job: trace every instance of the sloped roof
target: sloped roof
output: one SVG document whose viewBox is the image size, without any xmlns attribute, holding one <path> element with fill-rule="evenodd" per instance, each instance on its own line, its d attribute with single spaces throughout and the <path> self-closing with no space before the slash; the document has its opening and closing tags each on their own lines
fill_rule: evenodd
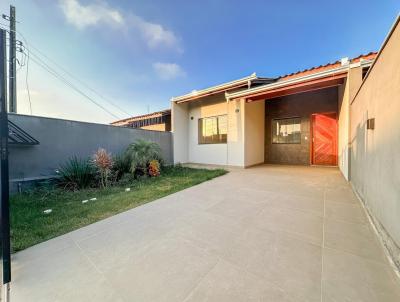
<svg viewBox="0 0 400 302">
<path fill-rule="evenodd" d="M 115 121 L 110 124 L 113 125 L 122 125 L 126 124 L 130 122 L 151 118 L 163 116 L 172 114 L 171 113 L 171 109 L 166 109 L 164 110 L 163 110 L 146 114 L 142 115 L 135 116 L 120 120 Z"/>
<path fill-rule="evenodd" d="M 225 92 L 237 89 L 254 85 L 260 85 L 264 84 L 269 83 L 276 79 L 270 78 L 258 77 L 255 72 L 249 76 L 239 79 L 217 85 L 203 89 L 199 90 L 194 90 L 190 93 L 172 98 L 171 100 L 178 103 L 186 102 L 196 100 L 207 96 Z"/>
<path fill-rule="evenodd" d="M 335 68 L 341 66 L 341 61 L 337 60 L 339 61 L 332 62 L 322 65 L 317 66 L 302 70 L 294 72 L 289 74 L 283 75 L 278 78 L 278 81 L 285 80 L 315 73 Z M 376 57 L 377 53 L 378 52 L 371 52 L 367 54 L 362 54 L 354 58 L 350 59 L 349 60 L 351 64 L 356 63 L 362 60 L 372 60 Z"/>
<path fill-rule="evenodd" d="M 358 62 L 363 66 L 367 66 L 371 65 L 373 60 L 377 54 L 374 52 L 368 54 L 359 56 L 352 59 L 345 60 L 345 62 L 339 61 L 300 71 L 279 77 L 274 83 L 264 85 L 253 88 L 226 94 L 227 99 L 242 98 L 246 98 L 248 101 L 265 99 L 266 97 L 271 98 L 324 88 L 336 86 L 343 83 L 343 79 L 347 77 L 348 70 L 350 65 Z"/>
</svg>

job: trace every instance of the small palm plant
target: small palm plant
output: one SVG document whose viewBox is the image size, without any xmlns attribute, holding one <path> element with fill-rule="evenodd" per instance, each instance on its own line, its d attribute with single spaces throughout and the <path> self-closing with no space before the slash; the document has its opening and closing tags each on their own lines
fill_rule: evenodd
<svg viewBox="0 0 400 302">
<path fill-rule="evenodd" d="M 111 169 L 113 165 L 113 162 L 111 154 L 106 151 L 105 149 L 101 148 L 99 148 L 95 154 L 93 156 L 93 162 L 99 173 L 100 177 L 100 184 L 102 188 L 108 187 L 108 183 L 109 177 L 111 173 Z"/>
<path fill-rule="evenodd" d="M 156 160 L 160 162 L 162 161 L 162 155 L 161 149 L 157 143 L 140 139 L 139 139 L 133 143 L 129 145 L 126 151 L 126 155 L 129 159 L 131 164 L 130 167 L 131 173 L 135 173 L 135 176 L 139 176 L 147 174 L 147 168 L 151 160 Z"/>
</svg>

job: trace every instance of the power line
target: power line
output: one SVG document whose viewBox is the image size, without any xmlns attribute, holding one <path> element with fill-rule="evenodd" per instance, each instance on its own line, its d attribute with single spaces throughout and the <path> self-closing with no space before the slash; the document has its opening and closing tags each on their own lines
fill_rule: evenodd
<svg viewBox="0 0 400 302">
<path fill-rule="evenodd" d="M 41 51 L 36 47 L 31 44 L 30 43 L 31 52 L 34 56 L 35 54 L 33 50 L 32 52 L 32 48 L 49 61 L 51 62 L 64 72 L 70 77 L 75 80 L 88 89 L 111 105 L 118 109 L 129 117 L 133 115 L 122 108 L 111 101 L 106 97 L 94 89 L 77 77 L 67 70 L 54 60 L 49 57 Z"/>
<path fill-rule="evenodd" d="M 27 54 L 24 53 L 26 52 L 20 52 L 23 54 L 27 57 L 26 65 L 25 82 L 26 87 L 27 91 L 29 104 L 30 108 L 30 113 L 32 116 L 32 105 L 30 91 L 29 87 L 29 83 L 28 78 L 29 70 L 30 54 L 28 48 L 27 50 Z"/>
<path fill-rule="evenodd" d="M 115 118 L 120 119 L 120 117 L 116 115 L 100 104 L 98 103 L 89 96 L 79 89 L 49 66 L 46 63 L 39 59 L 39 60 L 33 57 L 29 58 L 38 65 L 58 79 L 65 84 L 83 96 L 91 102 L 96 105 Z"/>
<path fill-rule="evenodd" d="M 89 86 L 81 80 L 76 77 L 69 72 L 55 61 L 51 59 L 36 47 L 28 43 L 22 32 L 16 31 L 23 39 L 26 45 L 24 48 L 27 50 L 27 71 L 29 70 L 28 67 L 30 59 L 71 88 L 105 111 L 111 115 L 115 118 L 119 119 L 122 117 L 119 117 L 97 102 L 63 76 L 61 75 L 53 68 L 45 62 L 39 56 L 32 51 L 32 47 L 44 57 L 55 65 L 63 71 L 70 77 L 74 79 L 110 104 L 126 114 L 126 115 L 131 116 L 131 114 L 127 112 L 112 102 Z M 28 82 L 26 79 L 26 83 L 30 105 L 30 94 L 29 89 Z M 0 25 L 7 26 L 9 25 L 0 22 Z M 31 55 L 33 55 L 40 63 L 35 60 Z M 10 30 L 9 28 L 5 30 Z"/>
</svg>

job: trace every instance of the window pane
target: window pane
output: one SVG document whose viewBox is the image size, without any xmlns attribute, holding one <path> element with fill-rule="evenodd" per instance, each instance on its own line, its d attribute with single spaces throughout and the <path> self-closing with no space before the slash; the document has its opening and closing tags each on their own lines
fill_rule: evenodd
<svg viewBox="0 0 400 302">
<path fill-rule="evenodd" d="M 272 143 L 280 143 L 287 144 L 294 143 L 298 144 L 301 143 L 301 118 L 288 118 L 286 119 L 276 119 L 272 120 Z"/>
<path fill-rule="evenodd" d="M 199 119 L 198 123 L 198 127 L 199 132 L 198 137 L 198 144 L 209 144 L 226 143 L 227 139 L 227 115 L 222 115 L 220 116 L 211 117 Z"/>
</svg>

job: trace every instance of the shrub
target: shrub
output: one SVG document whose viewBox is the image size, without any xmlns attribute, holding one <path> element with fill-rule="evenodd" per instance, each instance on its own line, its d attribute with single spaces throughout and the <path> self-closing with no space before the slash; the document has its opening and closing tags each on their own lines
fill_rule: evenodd
<svg viewBox="0 0 400 302">
<path fill-rule="evenodd" d="M 75 156 L 70 158 L 67 162 L 61 165 L 58 171 L 60 178 L 60 182 L 64 187 L 69 188 L 75 190 L 89 187 L 93 182 L 95 174 L 94 167 L 89 159 L 81 159 Z"/>
<path fill-rule="evenodd" d="M 113 161 L 112 173 L 115 181 L 119 181 L 123 176 L 125 174 L 130 172 L 130 161 L 129 157 L 124 154 L 119 154 L 114 156 Z"/>
<path fill-rule="evenodd" d="M 158 161 L 159 160 L 151 160 L 149 164 L 148 171 L 149 176 L 154 177 L 159 176 L 160 174 L 160 165 Z"/>
<path fill-rule="evenodd" d="M 118 183 L 121 186 L 127 186 L 132 185 L 135 180 L 135 178 L 133 174 L 129 173 L 124 173 L 119 180 Z"/>
<path fill-rule="evenodd" d="M 140 139 L 128 146 L 126 151 L 126 155 L 129 159 L 130 163 L 130 171 L 136 175 L 134 176 L 139 176 L 143 175 L 147 173 L 147 168 L 151 160 L 157 160 L 162 163 L 161 149 L 157 143 L 156 143 Z"/>
<path fill-rule="evenodd" d="M 111 169 L 113 165 L 113 161 L 110 153 L 107 153 L 106 149 L 100 148 L 99 148 L 93 156 L 93 162 L 95 166 L 96 167 L 100 177 L 100 186 L 104 188 L 108 186 L 108 183 L 109 177 L 111 173 Z"/>
</svg>

